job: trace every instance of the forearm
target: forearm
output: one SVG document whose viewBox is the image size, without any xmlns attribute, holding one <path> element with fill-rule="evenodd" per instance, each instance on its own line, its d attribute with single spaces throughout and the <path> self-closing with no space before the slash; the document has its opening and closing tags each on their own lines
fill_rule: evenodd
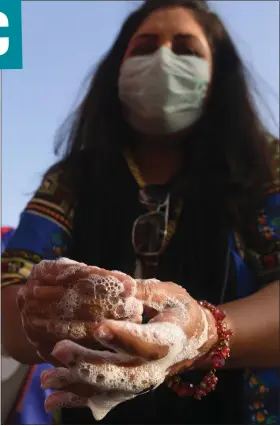
<svg viewBox="0 0 280 426">
<path fill-rule="evenodd" d="M 245 367 L 255 368 L 278 367 L 280 364 L 279 312 L 279 282 L 274 282 L 249 297 L 225 304 L 219 307 L 226 311 L 227 315 L 226 319 L 228 326 L 232 330 L 234 334 L 231 340 L 231 357 L 227 360 L 225 368 L 247 368 Z"/>
<path fill-rule="evenodd" d="M 20 313 L 17 307 L 16 302 L 17 293 L 21 286 L 13 286 L 2 289 L 2 343 L 5 353 L 23 364 L 34 364 L 43 362 L 41 358 L 37 355 L 35 347 L 31 345 L 26 336 L 21 323 Z"/>
</svg>

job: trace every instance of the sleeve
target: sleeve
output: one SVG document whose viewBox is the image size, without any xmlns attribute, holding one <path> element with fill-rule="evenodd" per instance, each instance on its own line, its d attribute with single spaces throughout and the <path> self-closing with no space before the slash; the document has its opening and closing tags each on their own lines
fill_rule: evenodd
<svg viewBox="0 0 280 426">
<path fill-rule="evenodd" d="M 276 172 L 276 179 L 267 192 L 267 196 L 264 204 L 264 208 L 260 211 L 256 223 L 252 225 L 248 231 L 249 238 L 244 251 L 245 260 L 249 265 L 253 267 L 257 275 L 259 286 L 265 286 L 271 282 L 280 280 L 280 183 L 279 179 L 280 173 L 280 148 L 279 141 L 273 139 L 271 147 L 273 154 L 274 164 Z"/>
<path fill-rule="evenodd" d="M 61 256 L 66 256 L 71 244 L 71 240 L 74 211 L 74 204 L 71 195 L 71 191 L 64 185 L 61 182 L 62 171 L 56 169 L 47 174 L 43 180 L 39 188 L 24 210 L 21 214 L 19 224 L 13 235 L 2 254 L 1 263 L 1 288 L 24 283 L 29 275 L 33 266 L 43 259 L 54 259 Z"/>
</svg>

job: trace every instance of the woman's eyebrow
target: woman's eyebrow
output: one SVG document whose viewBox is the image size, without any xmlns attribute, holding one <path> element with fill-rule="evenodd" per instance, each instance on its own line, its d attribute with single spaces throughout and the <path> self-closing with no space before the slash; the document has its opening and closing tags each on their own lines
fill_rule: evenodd
<svg viewBox="0 0 280 426">
<path fill-rule="evenodd" d="M 147 40 L 147 39 L 149 40 L 158 38 L 158 35 L 154 33 L 142 33 L 140 34 L 139 34 L 134 37 L 133 36 L 133 40 Z"/>
<path fill-rule="evenodd" d="M 202 43 L 200 42 L 199 37 L 196 36 L 192 34 L 188 33 L 178 33 L 174 35 L 174 39 L 180 39 L 191 40 L 197 42 L 202 46 Z"/>
<path fill-rule="evenodd" d="M 198 37 L 192 34 L 188 33 L 179 33 L 174 35 L 174 40 L 176 41 L 180 40 L 181 41 L 191 42 L 192 46 L 198 48 L 204 52 L 206 51 L 205 47 Z"/>
</svg>

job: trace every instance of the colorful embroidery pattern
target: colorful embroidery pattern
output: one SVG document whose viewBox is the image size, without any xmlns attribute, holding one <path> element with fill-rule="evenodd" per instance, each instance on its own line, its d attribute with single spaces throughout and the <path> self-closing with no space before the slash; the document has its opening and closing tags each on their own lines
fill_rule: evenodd
<svg viewBox="0 0 280 426">
<path fill-rule="evenodd" d="M 54 204 L 48 204 L 42 199 L 33 198 L 31 202 L 26 206 L 26 212 L 38 215 L 51 221 L 55 223 L 62 228 L 70 235 L 71 227 L 71 223 L 63 213 L 62 215 L 60 208 Z"/>
<path fill-rule="evenodd" d="M 266 399 L 269 393 L 269 389 L 265 385 L 255 374 L 248 370 L 244 373 L 244 378 L 246 379 L 250 389 L 252 390 L 255 398 L 253 402 L 249 406 L 251 413 L 251 419 L 252 423 L 257 425 L 262 424 L 277 424 L 277 419 L 276 415 L 270 415 L 266 407 Z"/>
<path fill-rule="evenodd" d="M 277 225 L 279 220 L 278 216 L 273 217 L 269 215 L 263 210 L 260 214 L 258 218 L 257 225 L 256 229 L 259 236 L 259 239 L 263 241 L 262 248 L 256 252 L 256 251 L 250 249 L 247 254 L 250 262 L 258 269 L 260 278 L 274 272 L 280 271 L 280 248 L 279 229 Z"/>
<path fill-rule="evenodd" d="M 38 263 L 42 260 L 42 257 L 32 252 L 27 251 L 23 250 L 7 250 L 2 254 L 2 258 L 1 262 L 2 266 L 2 274 L 1 287 L 18 284 L 25 281 L 28 277 L 34 265 Z"/>
<path fill-rule="evenodd" d="M 259 214 L 257 228 L 261 235 L 265 237 L 265 239 L 270 240 L 278 240 L 278 236 L 276 230 L 276 226 L 274 225 L 278 224 L 278 220 L 280 219 L 280 212 L 278 218 L 274 218 L 272 219 L 268 216 L 264 210 L 263 210 L 260 215 Z"/>
<path fill-rule="evenodd" d="M 74 208 L 69 190 L 61 184 L 60 179 L 61 172 L 58 171 L 51 174 L 45 178 L 36 194 L 28 204 L 25 211 L 47 219 L 55 223 L 70 235 L 72 228 L 72 224 L 74 213 Z"/>
<path fill-rule="evenodd" d="M 61 172 L 58 170 L 49 174 L 43 181 L 40 187 L 25 209 L 21 216 L 20 224 L 9 242 L 7 249 L 2 256 L 2 286 L 15 285 L 26 281 L 34 265 L 44 259 L 54 259 L 66 254 L 71 237 L 74 212 L 74 205 L 72 201 L 71 194 L 67 187 L 61 184 Z"/>
<path fill-rule="evenodd" d="M 68 246 L 66 243 L 65 239 L 63 239 L 61 233 L 57 232 L 50 235 L 50 239 L 48 241 L 44 250 L 45 258 L 50 259 L 54 259 L 56 258 L 65 256 L 68 250 Z"/>
</svg>

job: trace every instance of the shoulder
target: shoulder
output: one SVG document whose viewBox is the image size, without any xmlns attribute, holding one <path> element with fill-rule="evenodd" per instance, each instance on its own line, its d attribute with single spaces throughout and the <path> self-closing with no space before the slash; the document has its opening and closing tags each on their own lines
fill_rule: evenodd
<svg viewBox="0 0 280 426">
<path fill-rule="evenodd" d="M 72 175 L 75 165 L 69 162 L 54 164 L 45 174 L 39 186 L 21 214 L 19 223 L 2 256 L 2 286 L 6 286 L 15 285 L 24 282 L 29 275 L 34 265 L 42 259 L 54 259 L 61 256 L 67 256 L 72 242 L 73 220 L 77 202 L 76 199 Z"/>
</svg>

